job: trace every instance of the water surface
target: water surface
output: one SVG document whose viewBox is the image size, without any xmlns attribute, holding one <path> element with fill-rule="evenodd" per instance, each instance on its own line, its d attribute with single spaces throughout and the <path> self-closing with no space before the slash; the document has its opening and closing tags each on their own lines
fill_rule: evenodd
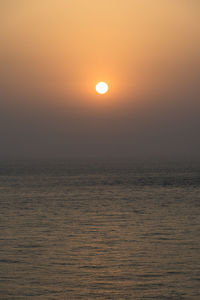
<svg viewBox="0 0 200 300">
<path fill-rule="evenodd" d="M 200 227 L 199 201 L 200 197 L 200 165 L 192 163 L 150 163 L 94 161 L 86 162 L 70 162 L 46 161 L 44 162 L 1 162 L 0 167 L 0 282 L 0 299 L 186 299 L 200 299 L 199 237 Z"/>
</svg>

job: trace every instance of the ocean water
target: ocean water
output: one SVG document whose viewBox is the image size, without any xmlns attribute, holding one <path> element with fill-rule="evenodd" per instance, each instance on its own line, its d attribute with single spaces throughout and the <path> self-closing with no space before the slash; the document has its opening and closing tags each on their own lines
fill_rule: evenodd
<svg viewBox="0 0 200 300">
<path fill-rule="evenodd" d="M 40 161 L 36 162 L 0 162 L 0 299 L 149 299 L 200 299 L 200 163 L 149 163 L 129 161 L 91 161 L 83 162 Z"/>
</svg>

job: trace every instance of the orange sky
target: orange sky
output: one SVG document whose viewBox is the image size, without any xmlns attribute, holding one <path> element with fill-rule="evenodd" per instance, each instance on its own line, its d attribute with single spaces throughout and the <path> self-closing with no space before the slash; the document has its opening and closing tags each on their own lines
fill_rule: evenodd
<svg viewBox="0 0 200 300">
<path fill-rule="evenodd" d="M 62 103 L 62 109 L 72 107 L 85 109 L 87 113 L 97 116 L 99 107 L 112 110 L 118 108 L 120 113 L 123 106 L 124 116 L 132 110 L 147 108 L 154 110 L 153 102 L 157 99 L 159 105 L 164 107 L 169 99 L 176 99 L 176 108 L 180 105 L 180 100 L 193 92 L 193 102 L 197 101 L 199 93 L 198 84 L 200 65 L 200 1 L 192 0 L 70 0 L 26 0 L 10 1 L 2 0 L 0 4 L 0 38 L 1 48 L 0 57 L 1 69 L 0 73 L 1 97 L 5 101 L 17 106 L 19 101 L 31 104 L 44 102 L 44 110 L 48 111 L 50 107 Z M 101 98 L 95 92 L 95 84 L 99 81 L 106 81 L 110 87 L 109 93 Z"/>
<path fill-rule="evenodd" d="M 2 56 L 7 58 L 5 67 L 8 74 L 7 81 L 21 81 L 22 87 L 27 80 L 30 85 L 35 85 L 59 94 L 69 94 L 75 96 L 85 95 L 87 98 L 96 81 L 103 80 L 108 81 L 113 88 L 113 94 L 123 97 L 135 92 L 144 93 L 150 86 L 159 84 L 155 81 L 156 72 L 160 72 L 164 76 L 163 68 L 172 64 L 180 64 L 186 61 L 196 61 L 200 52 L 200 32 L 199 17 L 200 5 L 198 1 L 156 0 L 137 1 L 129 0 L 100 0 L 71 0 L 25 1 L 21 0 L 14 4 L 10 1 L 2 1 L 1 19 L 3 23 L 0 29 L 3 51 Z"/>
</svg>

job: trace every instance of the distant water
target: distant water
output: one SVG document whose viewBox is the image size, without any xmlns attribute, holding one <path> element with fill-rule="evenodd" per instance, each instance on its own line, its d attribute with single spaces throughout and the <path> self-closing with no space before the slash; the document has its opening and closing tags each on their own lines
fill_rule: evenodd
<svg viewBox="0 0 200 300">
<path fill-rule="evenodd" d="M 0 163 L 0 299 L 117 299 L 200 299 L 200 164 L 147 163 L 119 162 L 46 162 L 35 162 Z"/>
</svg>

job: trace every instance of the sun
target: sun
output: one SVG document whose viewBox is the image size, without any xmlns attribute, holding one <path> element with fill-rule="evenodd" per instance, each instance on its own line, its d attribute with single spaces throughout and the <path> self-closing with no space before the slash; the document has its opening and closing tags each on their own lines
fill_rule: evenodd
<svg viewBox="0 0 200 300">
<path fill-rule="evenodd" d="M 100 94 L 103 94 L 107 93 L 109 88 L 107 83 L 103 82 L 100 82 L 96 84 L 96 92 Z"/>
</svg>

